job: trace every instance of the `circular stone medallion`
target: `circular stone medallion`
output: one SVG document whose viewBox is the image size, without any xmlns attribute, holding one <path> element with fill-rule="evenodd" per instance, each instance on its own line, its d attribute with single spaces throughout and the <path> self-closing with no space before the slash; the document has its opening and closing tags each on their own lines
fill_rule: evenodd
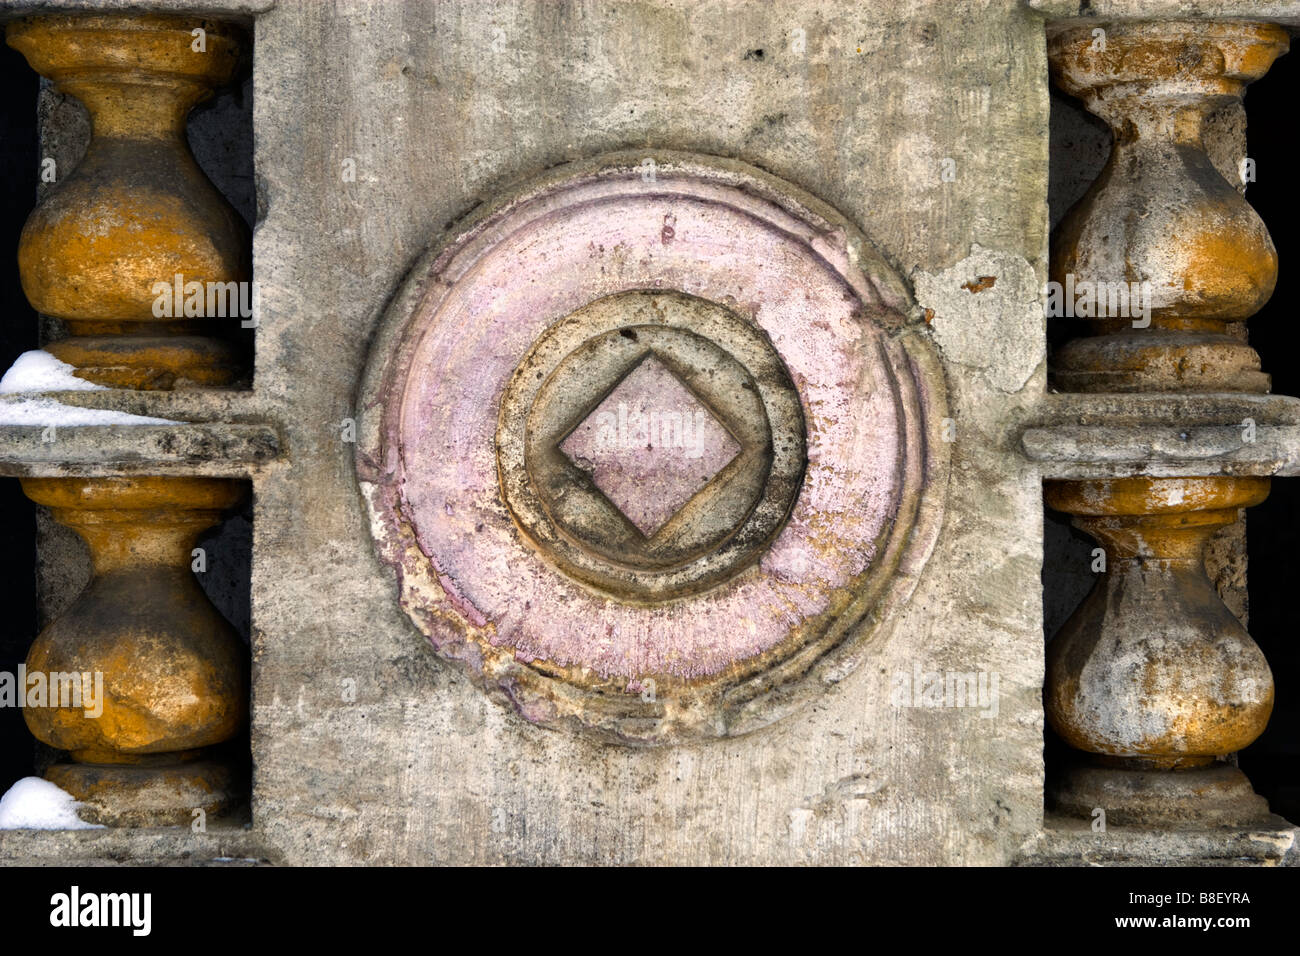
<svg viewBox="0 0 1300 956">
<path fill-rule="evenodd" d="M 475 217 L 420 263 L 385 317 L 363 383 L 357 465 L 379 554 L 398 574 L 402 607 L 435 647 L 535 723 L 576 725 L 626 743 L 746 732 L 791 711 L 853 667 L 865 636 L 909 593 L 938 533 L 946 458 L 937 430 L 945 412 L 942 375 L 904 287 L 855 228 L 823 204 L 748 166 L 712 158 L 659 153 L 651 159 L 621 155 L 558 170 Z"/>
</svg>

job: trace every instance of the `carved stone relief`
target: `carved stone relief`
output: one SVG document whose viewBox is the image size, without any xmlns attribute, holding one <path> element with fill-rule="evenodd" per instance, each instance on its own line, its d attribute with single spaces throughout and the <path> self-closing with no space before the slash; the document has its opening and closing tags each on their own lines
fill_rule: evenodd
<svg viewBox="0 0 1300 956">
<path fill-rule="evenodd" d="M 651 166 L 625 155 L 559 171 L 474 218 L 417 266 L 389 313 L 363 386 L 358 469 L 380 555 L 398 571 L 403 607 L 443 656 L 459 661 L 533 722 L 571 722 L 628 743 L 743 732 L 780 717 L 852 665 L 859 642 L 911 588 L 937 532 L 941 501 L 943 386 L 924 328 L 903 287 L 855 229 L 832 210 L 757 170 L 712 158 L 660 154 Z"/>
</svg>

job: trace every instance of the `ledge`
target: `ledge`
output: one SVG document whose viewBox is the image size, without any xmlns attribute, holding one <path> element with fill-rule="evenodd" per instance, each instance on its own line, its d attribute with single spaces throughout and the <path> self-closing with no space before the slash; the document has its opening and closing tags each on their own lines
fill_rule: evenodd
<svg viewBox="0 0 1300 956">
<path fill-rule="evenodd" d="M 1264 825 L 1251 828 L 1230 828 L 1199 830 L 1151 830 L 1127 827 L 1110 827 L 1103 833 L 1093 832 L 1089 822 L 1047 814 L 1042 832 L 1024 847 L 1015 862 L 1016 866 L 1098 866 L 1102 865 L 1185 866 L 1300 866 L 1300 830 L 1281 817 L 1274 816 Z"/>
<path fill-rule="evenodd" d="M 47 866 L 88 865 L 151 865 L 256 866 L 271 862 L 252 827 L 214 824 L 205 833 L 194 833 L 188 828 L 116 828 L 81 830 L 0 830 L 0 865 Z"/>
<path fill-rule="evenodd" d="M 203 17 L 217 17 L 247 20 L 274 8 L 278 0 L 0 0 L 0 21 L 30 15 L 72 13 L 138 13 L 188 15 Z"/>
<path fill-rule="evenodd" d="M 216 477 L 248 477 L 279 458 L 280 444 L 276 431 L 267 425 L 216 424 L 197 423 L 161 426 L 86 426 L 58 428 L 55 441 L 45 441 L 45 429 L 34 426 L 0 426 L 0 477 L 100 477 L 142 475 L 208 475 Z"/>
<path fill-rule="evenodd" d="M 1120 477 L 1300 476 L 1300 426 L 1270 426 L 1257 423 L 1254 442 L 1244 442 L 1242 426 L 1126 426 L 1057 426 L 1027 429 L 1021 436 L 1022 450 L 1030 460 L 1039 463 L 1044 478 L 1089 479 Z"/>
<path fill-rule="evenodd" d="M 130 389 L 112 389 L 11 393 L 0 394 L 0 403 L 16 402 L 32 398 L 51 399 L 65 405 L 83 408 L 102 409 L 187 422 L 217 423 L 222 422 L 247 423 L 262 423 L 262 418 L 253 392 L 233 389 L 195 389 L 168 391 L 145 391 Z"/>
<path fill-rule="evenodd" d="M 1081 23 L 1111 20 L 1189 19 L 1193 20 L 1238 19 L 1270 21 L 1300 27 L 1300 0 L 1083 0 L 1025 0 L 1026 6 L 1052 20 L 1074 20 Z"/>
<path fill-rule="evenodd" d="M 127 425 L 57 425 L 52 429 L 39 425 L 0 425 L 0 477 L 98 477 L 143 475 L 208 475 L 216 477 L 251 477 L 282 458 L 282 441 L 276 428 L 250 413 L 248 392 L 133 393 L 109 390 L 24 394 L 21 398 L 49 398 L 69 406 L 104 409 L 178 420 L 175 424 Z M 0 404 L 20 400 L 18 395 L 0 395 Z"/>
<path fill-rule="evenodd" d="M 1300 400 L 1291 397 L 1229 393 L 1213 395 L 1163 395 L 1055 394 L 1047 396 L 1036 417 L 1020 435 L 1021 452 L 1038 465 L 1044 478 L 1091 479 L 1119 477 L 1300 476 Z M 1253 422 L 1253 441 L 1247 441 L 1247 422 Z"/>
</svg>

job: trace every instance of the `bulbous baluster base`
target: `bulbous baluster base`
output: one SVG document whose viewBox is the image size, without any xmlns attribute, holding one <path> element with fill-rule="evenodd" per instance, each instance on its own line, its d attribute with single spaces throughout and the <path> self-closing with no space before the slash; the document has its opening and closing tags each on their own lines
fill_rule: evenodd
<svg viewBox="0 0 1300 956">
<path fill-rule="evenodd" d="M 1047 795 L 1047 809 L 1063 815 L 1088 820 L 1098 819 L 1097 809 L 1104 811 L 1106 825 L 1150 827 L 1164 829 L 1259 825 L 1267 822 L 1270 816 L 1267 802 L 1255 793 L 1245 774 L 1229 764 L 1215 761 L 1206 766 L 1177 769 L 1157 769 L 1136 760 L 1132 765 L 1106 765 L 1078 756 L 1073 763 L 1051 777 Z"/>
<path fill-rule="evenodd" d="M 206 336 L 180 335 L 133 335 L 128 336 L 114 335 L 77 335 L 49 343 L 44 349 L 60 360 L 74 366 L 76 376 L 106 387 L 143 390 L 169 390 L 181 387 L 216 387 L 234 385 L 241 377 L 242 353 L 234 343 Z"/>
<path fill-rule="evenodd" d="M 227 815 L 246 801 L 247 788 L 246 771 L 235 756 L 216 753 L 203 759 L 185 761 L 172 759 L 174 755 L 164 755 L 163 761 L 144 761 L 134 764 L 61 763 L 46 769 L 45 778 L 70 794 L 81 803 L 77 814 L 87 822 L 116 827 L 192 826 L 199 818 L 205 823 Z"/>
</svg>

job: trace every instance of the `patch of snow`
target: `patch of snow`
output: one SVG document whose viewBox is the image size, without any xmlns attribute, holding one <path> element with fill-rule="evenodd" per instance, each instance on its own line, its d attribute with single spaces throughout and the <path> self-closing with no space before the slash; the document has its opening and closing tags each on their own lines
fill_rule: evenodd
<svg viewBox="0 0 1300 956">
<path fill-rule="evenodd" d="M 19 779 L 0 799 L 0 829 L 86 829 L 103 828 L 103 826 L 81 820 L 76 813 L 76 808 L 82 805 L 72 796 L 54 784 L 41 778 L 32 776 Z"/>
<path fill-rule="evenodd" d="M 48 397 L 32 396 L 0 402 L 0 426 L 10 425 L 43 427 L 54 426 L 152 425 L 180 424 L 172 420 L 132 414 L 108 409 L 97 409 L 66 405 Z M 42 350 L 23 352 L 0 380 L 0 395 L 7 395 L 59 391 L 106 390 L 103 386 L 75 377 L 73 366 Z"/>
<path fill-rule="evenodd" d="M 58 359 L 54 355 L 42 350 L 33 350 L 22 353 L 0 380 L 0 393 L 65 391 L 72 390 L 105 390 L 105 387 L 75 376 L 75 367 Z"/>
<path fill-rule="evenodd" d="M 108 409 L 96 409 L 65 405 L 50 398 L 40 397 L 0 403 L 0 426 L 10 425 L 29 426 L 60 426 L 64 427 L 118 425 L 152 425 L 183 424 L 173 420 L 139 415 Z"/>
</svg>

